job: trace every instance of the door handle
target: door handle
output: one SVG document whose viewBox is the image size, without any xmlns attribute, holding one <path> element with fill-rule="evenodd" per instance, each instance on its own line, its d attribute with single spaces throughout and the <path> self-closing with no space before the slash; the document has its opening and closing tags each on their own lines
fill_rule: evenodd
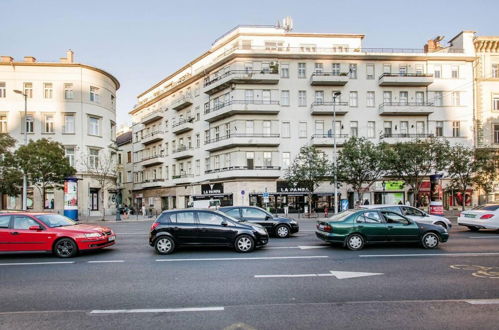
<svg viewBox="0 0 499 330">
<path fill-rule="evenodd" d="M 394 227 L 392 226 L 387 226 L 388 229 L 392 229 Z"/>
<path fill-rule="evenodd" d="M 19 232 L 12 232 L 9 234 L 14 235 L 19 235 Z"/>
</svg>

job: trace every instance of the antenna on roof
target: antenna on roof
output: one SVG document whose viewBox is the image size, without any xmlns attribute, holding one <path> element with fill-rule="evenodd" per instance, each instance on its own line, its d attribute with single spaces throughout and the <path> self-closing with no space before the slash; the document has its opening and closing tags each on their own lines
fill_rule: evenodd
<svg viewBox="0 0 499 330">
<path fill-rule="evenodd" d="M 282 28 L 287 32 L 292 31 L 293 29 L 293 21 L 291 17 L 289 15 L 282 20 Z"/>
</svg>

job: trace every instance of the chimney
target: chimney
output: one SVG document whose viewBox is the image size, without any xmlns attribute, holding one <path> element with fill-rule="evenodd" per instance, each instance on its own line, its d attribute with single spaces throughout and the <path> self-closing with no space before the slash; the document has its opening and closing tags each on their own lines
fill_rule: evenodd
<svg viewBox="0 0 499 330">
<path fill-rule="evenodd" d="M 66 53 L 66 57 L 67 63 L 73 63 L 74 61 L 74 53 L 70 48 Z"/>
<path fill-rule="evenodd" d="M 14 58 L 10 56 L 0 56 L 0 62 L 5 63 L 9 63 L 13 62 Z"/>
<path fill-rule="evenodd" d="M 24 58 L 24 62 L 29 63 L 34 63 L 36 62 L 36 58 L 32 56 L 25 56 Z"/>
</svg>

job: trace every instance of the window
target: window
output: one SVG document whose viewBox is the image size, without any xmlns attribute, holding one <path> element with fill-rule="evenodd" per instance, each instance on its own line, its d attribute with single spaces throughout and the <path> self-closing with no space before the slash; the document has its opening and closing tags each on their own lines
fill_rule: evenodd
<svg viewBox="0 0 499 330">
<path fill-rule="evenodd" d="M 44 133 L 54 133 L 54 115 L 52 114 L 45 114 L 44 117 Z"/>
<path fill-rule="evenodd" d="M 298 63 L 298 78 L 306 78 L 306 63 Z"/>
<path fill-rule="evenodd" d="M 225 219 L 221 216 L 217 214 L 209 212 L 197 212 L 199 223 L 202 225 L 221 225 L 224 220 Z"/>
<path fill-rule="evenodd" d="M 47 99 L 51 99 L 53 96 L 53 84 L 51 83 L 44 83 L 44 98 Z"/>
<path fill-rule="evenodd" d="M 5 98 L 6 96 L 6 83 L 4 82 L 0 82 L 0 98 Z"/>
<path fill-rule="evenodd" d="M 375 136 L 375 122 L 373 121 L 368 121 L 368 126 L 367 137 L 370 138 L 374 138 Z"/>
<path fill-rule="evenodd" d="M 254 121 L 250 120 L 247 120 L 245 123 L 245 129 L 246 129 L 245 133 L 248 135 L 253 135 L 254 133 Z"/>
<path fill-rule="evenodd" d="M 423 70 L 423 65 L 421 64 L 416 64 L 415 69 L 416 76 L 417 75 L 423 75 L 424 71 Z"/>
<path fill-rule="evenodd" d="M 73 146 L 69 147 L 65 147 L 65 156 L 68 160 L 70 165 L 73 166 L 74 166 L 75 162 L 75 147 L 71 147 Z"/>
<path fill-rule="evenodd" d="M 246 103 L 252 103 L 254 100 L 254 91 L 252 90 L 245 90 L 245 99 Z"/>
<path fill-rule="evenodd" d="M 320 74 L 323 73 L 324 69 L 323 71 L 323 63 L 315 63 L 314 67 L 314 71 L 316 74 Z"/>
<path fill-rule="evenodd" d="M 95 117 L 88 117 L 88 135 L 99 136 L 100 134 L 100 119 Z"/>
<path fill-rule="evenodd" d="M 386 104 L 391 104 L 392 100 L 392 92 L 390 91 L 384 91 L 383 94 L 383 103 Z"/>
<path fill-rule="evenodd" d="M 358 105 L 358 92 L 354 91 L 351 91 L 349 94 L 349 106 L 352 107 L 357 107 Z"/>
<path fill-rule="evenodd" d="M 289 106 L 290 104 L 290 94 L 289 90 L 284 90 L 282 91 L 281 92 L 281 96 L 280 105 L 283 106 Z"/>
<path fill-rule="evenodd" d="M 0 228 L 7 228 L 9 227 L 10 219 L 10 215 L 3 215 L 5 216 L 0 216 Z"/>
<path fill-rule="evenodd" d="M 302 138 L 306 138 L 307 136 L 307 123 L 305 122 L 300 122 L 299 125 L 299 137 Z"/>
<path fill-rule="evenodd" d="M 289 78 L 289 64 L 281 64 L 280 68 L 281 74 L 281 78 Z"/>
<path fill-rule="evenodd" d="M 391 74 L 391 64 L 383 64 L 383 73 L 386 74 Z"/>
<path fill-rule="evenodd" d="M 302 90 L 301 89 L 298 93 L 298 105 L 301 106 L 306 106 L 307 103 L 306 98 L 306 91 Z"/>
<path fill-rule="evenodd" d="M 350 124 L 350 135 L 353 137 L 357 137 L 358 135 L 358 122 L 356 121 L 351 121 Z"/>
<path fill-rule="evenodd" d="M 392 136 L 392 122 L 390 121 L 385 121 L 384 124 L 384 135 L 388 137 Z"/>
<path fill-rule="evenodd" d="M 67 99 L 73 99 L 74 97 L 73 88 L 73 84 L 71 83 L 65 83 L 64 86 L 64 98 Z"/>
<path fill-rule="evenodd" d="M 316 121 L 315 124 L 315 133 L 313 134 L 319 135 L 323 135 L 324 133 L 324 121 Z"/>
<path fill-rule="evenodd" d="M 27 115 L 26 118 L 26 132 L 29 133 L 34 133 L 34 119 L 33 115 Z"/>
<path fill-rule="evenodd" d="M 315 91 L 315 101 L 314 99 L 315 104 L 323 104 L 324 102 L 324 91 Z"/>
<path fill-rule="evenodd" d="M 403 225 L 409 224 L 409 221 L 407 219 L 400 215 L 396 213 L 390 212 L 382 212 L 386 222 L 389 223 L 396 223 L 405 224 Z"/>
<path fill-rule="evenodd" d="M 494 95 L 492 99 L 492 104 L 493 110 L 499 110 L 499 95 Z"/>
<path fill-rule="evenodd" d="M 443 121 L 437 121 L 436 124 L 436 128 L 435 135 L 438 137 L 443 137 Z"/>
<path fill-rule="evenodd" d="M 264 166 L 269 167 L 273 166 L 272 165 L 272 153 L 270 152 L 264 152 L 263 155 Z"/>
<path fill-rule="evenodd" d="M 290 164 L 290 153 L 288 152 L 283 152 L 282 155 L 282 164 L 283 168 L 288 168 Z M 499 128 L 499 125 L 498 126 Z"/>
<path fill-rule="evenodd" d="M 366 95 L 367 97 L 366 103 L 367 107 L 375 107 L 375 92 L 373 91 L 368 91 Z"/>
<path fill-rule="evenodd" d="M 400 65 L 399 68 L 399 73 L 401 76 L 405 76 L 407 73 L 407 66 L 405 65 Z"/>
<path fill-rule="evenodd" d="M 436 91 L 432 93 L 434 93 L 434 97 L 433 102 L 435 106 L 442 106 L 443 104 L 443 92 L 441 91 Z"/>
<path fill-rule="evenodd" d="M 264 219 L 267 217 L 267 213 L 261 210 L 253 208 L 241 208 L 243 218 L 251 218 Z"/>
<path fill-rule="evenodd" d="M 413 216 L 424 217 L 425 215 L 423 212 L 415 208 L 404 206 L 401 207 L 401 208 L 404 215 L 409 216 Z"/>
<path fill-rule="evenodd" d="M 417 121 L 416 124 L 416 133 L 420 135 L 426 134 L 425 133 L 425 122 L 421 121 Z"/>
<path fill-rule="evenodd" d="M 493 127 L 493 138 L 494 144 L 499 144 L 499 124 L 494 124 Z"/>
<path fill-rule="evenodd" d="M 285 138 L 289 138 L 290 136 L 290 122 L 283 122 L 282 125 L 282 137 Z"/>
<path fill-rule="evenodd" d="M 434 68 L 434 78 L 441 78 L 441 74 L 442 70 L 441 72 L 442 69 L 441 65 L 435 65 Z"/>
<path fill-rule="evenodd" d="M 453 121 L 452 124 L 453 131 L 453 135 L 451 136 L 456 137 L 460 137 L 460 122 L 458 121 Z"/>
<path fill-rule="evenodd" d="M 452 92 L 451 96 L 452 98 L 452 105 L 455 106 L 459 106 L 461 105 L 460 98 L 461 100 L 460 96 L 460 92 Z"/>
<path fill-rule="evenodd" d="M 0 133 L 7 133 L 7 116 L 5 115 L 0 115 Z"/>
<path fill-rule="evenodd" d="M 380 216 L 378 212 L 374 211 L 367 211 L 357 217 L 356 222 L 359 223 L 382 223 L 381 217 Z"/>
<path fill-rule="evenodd" d="M 98 103 L 99 101 L 99 88 L 91 86 L 90 87 L 90 101 Z"/>
<path fill-rule="evenodd" d="M 99 149 L 91 148 L 89 148 L 89 160 L 88 158 L 89 166 L 90 168 L 94 169 L 98 167 L 99 159 Z"/>
<path fill-rule="evenodd" d="M 416 104 L 419 105 L 423 105 L 424 103 L 424 92 L 420 91 L 417 91 L 416 94 Z"/>
<path fill-rule="evenodd" d="M 29 217 L 25 216 L 23 216 L 17 215 L 19 216 L 14 216 L 13 229 L 27 230 L 32 226 L 39 226 L 39 223 Z"/>
<path fill-rule="evenodd" d="M 201 168 L 200 161 L 201 160 L 196 160 L 195 163 L 195 173 L 196 175 L 200 175 Z"/>
<path fill-rule="evenodd" d="M 246 152 L 246 156 L 247 166 L 248 169 L 254 169 L 254 152 Z"/>
<path fill-rule="evenodd" d="M 459 79 L 459 66 L 455 65 L 454 65 L 452 66 L 451 67 L 451 78 L 454 79 Z"/>
<path fill-rule="evenodd" d="M 75 132 L 75 118 L 73 114 L 65 114 L 64 117 L 64 122 L 63 133 L 68 134 L 74 134 Z"/>
<path fill-rule="evenodd" d="M 170 221 L 175 223 L 194 224 L 195 224 L 195 219 L 194 212 L 178 212 L 176 213 L 171 213 L 170 216 Z"/>
<path fill-rule="evenodd" d="M 340 63 L 332 63 L 332 75 L 335 76 L 339 76 L 341 72 L 341 67 Z"/>
<path fill-rule="evenodd" d="M 200 148 L 200 134 L 196 134 L 196 148 Z"/>
<path fill-rule="evenodd" d="M 349 75 L 350 79 L 357 79 L 357 64 L 349 64 Z"/>
<path fill-rule="evenodd" d="M 492 64 L 492 70 L 491 74 L 492 78 L 499 78 L 499 64 Z"/>
<path fill-rule="evenodd" d="M 262 93 L 262 100 L 263 104 L 270 104 L 271 102 L 271 94 L 270 90 L 263 90 Z"/>
<path fill-rule="evenodd" d="M 267 120 L 266 120 L 264 121 L 263 122 L 263 135 L 270 135 L 271 133 L 271 121 Z"/>
<path fill-rule="evenodd" d="M 367 64 L 366 69 L 366 78 L 369 79 L 374 79 L 375 75 L 375 65 L 373 64 Z"/>
<path fill-rule="evenodd" d="M 233 209 L 232 209 L 225 211 L 226 214 L 237 219 L 241 217 L 240 214 L 240 210 L 239 208 L 235 208 Z"/>
<path fill-rule="evenodd" d="M 32 83 L 28 82 L 27 82 L 23 84 L 24 94 L 26 94 L 28 98 L 32 98 L 33 96 L 33 87 Z"/>
<path fill-rule="evenodd" d="M 408 92 L 404 91 L 401 91 L 399 94 L 399 101 L 401 105 L 407 105 L 408 103 Z"/>
</svg>

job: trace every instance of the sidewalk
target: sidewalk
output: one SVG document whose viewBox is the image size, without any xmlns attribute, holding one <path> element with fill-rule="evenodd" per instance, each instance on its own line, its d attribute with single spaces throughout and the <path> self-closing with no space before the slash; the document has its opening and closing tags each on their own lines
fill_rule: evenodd
<svg viewBox="0 0 499 330">
<path fill-rule="evenodd" d="M 121 220 L 117 221 L 115 215 L 109 215 L 104 217 L 104 220 L 102 220 L 102 216 L 88 216 L 80 215 L 79 218 L 78 222 L 80 223 L 84 223 L 107 222 L 135 222 L 152 221 L 156 219 L 156 216 L 148 217 L 149 216 L 135 215 L 131 215 L 126 219 L 124 219 L 122 215 L 120 218 Z"/>
</svg>

